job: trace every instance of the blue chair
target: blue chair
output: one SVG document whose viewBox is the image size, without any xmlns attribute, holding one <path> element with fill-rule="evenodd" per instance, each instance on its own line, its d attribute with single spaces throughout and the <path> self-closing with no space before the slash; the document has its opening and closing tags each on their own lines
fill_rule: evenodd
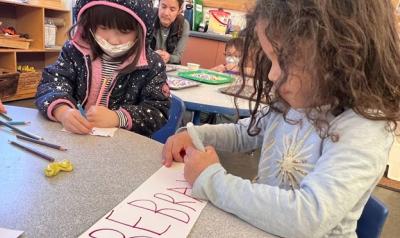
<svg viewBox="0 0 400 238">
<path fill-rule="evenodd" d="M 376 198 L 371 196 L 366 204 L 359 220 L 358 221 L 357 226 L 356 233 L 359 238 L 379 238 L 388 215 L 388 210 L 383 203 Z"/>
<path fill-rule="evenodd" d="M 169 136 L 173 135 L 179 127 L 182 120 L 183 115 L 185 111 L 185 106 L 183 101 L 179 98 L 173 95 L 171 97 L 171 106 L 169 110 L 169 117 L 167 123 L 160 129 L 154 133 L 151 137 L 152 139 L 156 140 L 161 143 L 165 143 Z"/>
</svg>

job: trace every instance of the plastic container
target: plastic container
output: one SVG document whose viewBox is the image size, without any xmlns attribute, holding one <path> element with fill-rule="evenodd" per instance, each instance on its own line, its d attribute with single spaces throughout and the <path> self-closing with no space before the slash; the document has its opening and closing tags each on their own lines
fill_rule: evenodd
<svg viewBox="0 0 400 238">
<path fill-rule="evenodd" d="M 217 9 L 219 10 L 211 10 L 209 11 L 210 15 L 208 30 L 210 32 L 223 35 L 227 32 L 227 28 L 230 18 L 231 13 L 225 11 L 221 9 Z"/>
<path fill-rule="evenodd" d="M 185 8 L 184 15 L 185 19 L 189 22 L 190 28 L 191 31 L 193 28 L 193 5 L 191 4 L 187 4 Z"/>
<path fill-rule="evenodd" d="M 45 47 L 52 47 L 56 46 L 56 35 L 57 27 L 53 24 L 44 24 L 45 28 Z"/>
<path fill-rule="evenodd" d="M 200 67 L 200 65 L 195 63 L 187 63 L 188 69 L 191 70 L 198 70 Z"/>
<path fill-rule="evenodd" d="M 192 29 L 197 32 L 200 24 L 203 20 L 203 0 L 194 0 L 194 16 L 193 25 Z"/>
</svg>

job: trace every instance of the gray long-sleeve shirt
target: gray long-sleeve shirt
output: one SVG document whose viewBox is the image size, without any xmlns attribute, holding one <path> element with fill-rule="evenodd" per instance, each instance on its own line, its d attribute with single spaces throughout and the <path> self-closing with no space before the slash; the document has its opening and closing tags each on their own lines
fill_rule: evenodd
<svg viewBox="0 0 400 238">
<path fill-rule="evenodd" d="M 169 62 L 167 63 L 171 63 L 175 64 L 181 62 L 181 58 L 184 52 L 187 42 L 189 35 L 190 26 L 186 19 L 185 18 L 184 23 L 182 35 L 174 51 L 170 56 Z M 155 32 L 156 40 L 156 46 L 155 50 L 166 50 L 166 41 L 169 34 L 170 28 L 166 28 L 161 26 L 161 28 L 157 31 L 159 32 Z"/>
<path fill-rule="evenodd" d="M 389 151 L 393 141 L 393 135 L 385 129 L 385 122 L 368 120 L 358 115 L 351 109 L 330 120 L 332 131 L 339 135 L 339 141 L 335 142 L 328 138 L 321 139 L 314 128 L 300 111 L 290 110 L 287 117 L 294 119 L 302 119 L 302 123 L 294 125 L 285 122 L 281 114 L 272 113 L 260 120 L 261 134 L 251 138 L 247 133 L 248 119 L 241 120 L 238 124 L 207 125 L 196 128 L 203 141 L 219 150 L 244 152 L 262 147 L 258 171 L 258 179 L 255 183 L 226 173 L 223 167 L 219 164 L 212 165 L 202 172 L 193 185 L 193 196 L 210 201 L 216 206 L 239 217 L 257 227 L 273 234 L 284 237 L 357 237 L 355 233 L 357 222 L 369 197 L 385 170 Z"/>
</svg>

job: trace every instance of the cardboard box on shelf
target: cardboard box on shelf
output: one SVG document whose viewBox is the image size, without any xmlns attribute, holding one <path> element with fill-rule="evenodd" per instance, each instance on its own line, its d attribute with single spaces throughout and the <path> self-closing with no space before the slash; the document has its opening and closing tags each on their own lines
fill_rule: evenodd
<svg viewBox="0 0 400 238">
<path fill-rule="evenodd" d="M 22 38 L 18 36 L 14 36 L 0 35 L 0 47 L 10 48 L 19 49 L 25 49 L 25 50 L 29 49 L 30 43 L 30 42 L 34 41 L 32 39 L 28 39 Z"/>
</svg>

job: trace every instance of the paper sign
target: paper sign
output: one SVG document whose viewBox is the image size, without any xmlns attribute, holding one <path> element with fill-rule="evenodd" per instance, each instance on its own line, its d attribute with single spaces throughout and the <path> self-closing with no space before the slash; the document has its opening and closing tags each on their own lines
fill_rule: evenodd
<svg viewBox="0 0 400 238">
<path fill-rule="evenodd" d="M 16 238 L 20 236 L 22 233 L 23 235 L 23 231 L 16 230 L 12 230 L 4 228 L 1 228 L 0 226 L 0 237 L 3 238 Z"/>
<path fill-rule="evenodd" d="M 99 237 L 116 238 L 130 237 L 153 238 L 159 237 L 166 238 L 174 238 L 187 237 L 207 202 L 191 197 L 191 187 L 183 178 L 184 163 L 174 163 L 170 168 L 162 167 L 138 188 L 134 191 L 124 200 L 102 218 L 89 229 L 80 236 L 80 238 L 92 237 L 101 238 Z"/>
<path fill-rule="evenodd" d="M 113 137 L 115 132 L 119 129 L 117 128 L 98 128 L 94 127 L 91 132 L 90 135 L 96 136 L 109 137 Z M 63 128 L 62 131 L 65 132 L 70 132 Z"/>
</svg>

